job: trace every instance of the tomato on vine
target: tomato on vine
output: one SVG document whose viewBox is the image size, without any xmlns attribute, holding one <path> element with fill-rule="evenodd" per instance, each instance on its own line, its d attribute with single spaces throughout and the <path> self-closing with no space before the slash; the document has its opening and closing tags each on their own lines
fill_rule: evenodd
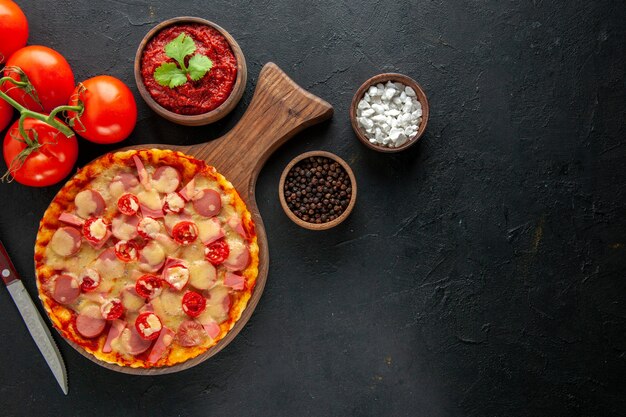
<svg viewBox="0 0 626 417">
<path fill-rule="evenodd" d="M 0 40 L 0 64 L 6 62 L 14 52 L 25 46 L 28 38 L 28 23 L 26 17 L 23 12 L 17 4 L 10 0 L 0 0 Z"/>
<path fill-rule="evenodd" d="M 136 103 L 131 91 L 122 81 L 110 76 L 94 76 L 75 88 L 72 69 L 63 56 L 53 49 L 43 46 L 21 47 L 6 62 L 0 82 L 0 131 L 10 123 L 13 113 L 12 107 L 19 111 L 19 118 L 6 133 L 3 145 L 3 154 L 8 170 L 0 180 L 12 178 L 22 184 L 30 186 L 47 186 L 57 183 L 70 173 L 77 159 L 78 145 L 73 128 L 85 138 L 96 143 L 116 143 L 128 137 L 136 125 L 137 113 Z M 4 47 L 18 39 L 11 34 L 8 41 L 4 33 L 3 21 L 7 0 L 0 0 L 0 55 L 6 54 Z M 61 114 L 67 114 L 70 127 L 56 117 Z"/>
<path fill-rule="evenodd" d="M 3 148 L 3 156 L 8 169 L 0 180 L 13 179 L 24 185 L 40 187 L 51 185 L 60 181 L 70 173 L 77 159 L 78 153 L 78 145 L 74 132 L 64 123 L 55 116 L 64 112 L 72 110 L 77 111 L 80 107 L 74 107 L 63 104 L 52 109 L 47 115 L 28 109 L 11 95 L 21 96 L 20 91 L 30 100 L 33 86 L 30 79 L 26 77 L 20 68 L 11 67 L 4 70 L 12 73 L 22 74 L 18 81 L 11 75 L 0 78 L 0 101 L 5 105 L 9 105 L 19 111 L 19 118 L 9 129 L 4 137 Z M 11 60 L 21 51 L 28 48 L 24 48 L 12 56 Z"/>
<path fill-rule="evenodd" d="M 59 130 L 47 123 L 33 118 L 25 118 L 21 129 L 19 120 L 14 123 L 5 135 L 3 146 L 3 152 L 5 163 L 9 169 L 5 175 L 10 174 L 18 182 L 24 185 L 39 187 L 52 185 L 64 179 L 72 170 L 78 155 L 78 144 L 75 136 L 66 137 Z M 56 119 L 56 123 L 62 124 L 61 120 Z"/>
<path fill-rule="evenodd" d="M 107 144 L 119 142 L 127 138 L 135 127 L 137 116 L 137 109 L 134 97 L 130 89 L 121 81 L 113 76 L 102 75 L 88 79 L 77 86 L 72 95 L 69 104 L 73 106 L 83 106 L 82 110 L 77 112 L 69 111 L 68 116 L 70 126 L 82 137 L 92 142 L 103 144 Z"/>
<path fill-rule="evenodd" d="M 5 81 L 2 85 L 2 91 L 4 92 L 18 103 L 29 110 L 48 113 L 57 107 L 67 104 L 75 87 L 75 82 L 72 70 L 68 63 L 62 55 L 53 49 L 44 46 L 32 45 L 20 49 L 11 55 L 4 69 L 4 77 L 10 77 L 15 81 Z"/>
</svg>

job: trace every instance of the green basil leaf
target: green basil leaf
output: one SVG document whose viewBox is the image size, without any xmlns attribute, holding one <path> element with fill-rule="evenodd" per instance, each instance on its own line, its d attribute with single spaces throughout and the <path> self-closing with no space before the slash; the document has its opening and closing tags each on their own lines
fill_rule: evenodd
<svg viewBox="0 0 626 417">
<path fill-rule="evenodd" d="M 190 58 L 188 65 L 188 72 L 192 80 L 196 81 L 204 77 L 207 72 L 212 68 L 213 62 L 207 56 L 196 54 Z"/>
<path fill-rule="evenodd" d="M 184 68 L 184 58 L 188 55 L 195 53 L 196 48 L 195 44 L 192 38 L 184 33 L 181 33 L 179 36 L 167 44 L 164 49 L 167 56 L 178 61 L 182 68 Z"/>
<path fill-rule="evenodd" d="M 162 64 L 155 70 L 154 75 L 155 79 L 160 85 L 172 88 L 183 85 L 187 82 L 187 77 L 184 71 L 178 67 L 175 63 L 171 62 L 167 62 Z"/>
</svg>

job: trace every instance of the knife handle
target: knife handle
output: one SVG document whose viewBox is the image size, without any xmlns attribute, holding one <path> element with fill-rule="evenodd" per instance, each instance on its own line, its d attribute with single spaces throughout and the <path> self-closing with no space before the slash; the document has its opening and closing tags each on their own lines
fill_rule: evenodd
<svg viewBox="0 0 626 417">
<path fill-rule="evenodd" d="M 10 284 L 14 281 L 19 280 L 19 277 L 1 241 L 0 242 L 0 275 L 6 285 Z"/>
</svg>

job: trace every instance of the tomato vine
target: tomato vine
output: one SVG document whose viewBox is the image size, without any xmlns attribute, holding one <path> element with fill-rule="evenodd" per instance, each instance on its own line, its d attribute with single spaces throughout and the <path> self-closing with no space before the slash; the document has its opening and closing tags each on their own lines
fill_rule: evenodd
<svg viewBox="0 0 626 417">
<path fill-rule="evenodd" d="M 0 179 L 1 182 L 11 178 L 12 174 L 20 168 L 29 155 L 41 148 L 46 143 L 40 143 L 37 137 L 37 132 L 34 130 L 32 135 L 24 128 L 24 123 L 27 118 L 35 119 L 45 123 L 55 129 L 68 138 L 75 135 L 74 131 L 69 127 L 57 119 L 57 115 L 70 111 L 81 114 L 84 108 L 81 102 L 76 105 L 62 105 L 54 108 L 48 115 L 28 109 L 9 96 L 5 91 L 0 90 L 0 98 L 16 109 L 19 113 L 18 126 L 19 137 L 12 136 L 14 139 L 27 145 L 15 158 L 11 163 L 6 172 Z M 10 76 L 0 77 L 0 86 L 4 86 L 6 82 L 13 84 L 14 88 L 22 89 L 25 93 L 30 95 L 34 100 L 38 102 L 35 90 L 22 70 L 17 67 L 11 67 L 11 71 L 18 74 L 20 78 L 19 81 Z M 5 67 L 5 70 L 10 67 Z"/>
<path fill-rule="evenodd" d="M 27 136 L 23 127 L 23 120 L 28 117 L 30 117 L 44 122 L 58 130 L 67 137 L 71 137 L 75 134 L 69 127 L 55 120 L 56 116 L 60 113 L 67 111 L 81 112 L 84 108 L 81 104 L 73 106 L 65 105 L 59 106 L 52 110 L 49 115 L 33 111 L 26 108 L 13 99 L 4 92 L 0 90 L 0 98 L 1 98 L 20 112 L 20 133 L 25 139 Z M 0 80 L 0 85 L 2 85 L 6 82 L 11 82 L 18 88 L 26 89 L 27 93 L 30 85 L 29 81 L 18 81 L 11 77 L 2 77 Z"/>
</svg>

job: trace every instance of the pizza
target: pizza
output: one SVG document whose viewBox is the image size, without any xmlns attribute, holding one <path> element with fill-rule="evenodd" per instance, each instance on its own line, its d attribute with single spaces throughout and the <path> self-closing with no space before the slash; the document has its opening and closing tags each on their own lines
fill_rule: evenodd
<svg viewBox="0 0 626 417">
<path fill-rule="evenodd" d="M 245 309 L 254 289 L 258 273 L 259 251 L 255 229 L 250 212 L 230 182 L 205 162 L 175 151 L 151 149 L 110 153 L 85 166 L 59 191 L 41 220 L 35 247 L 35 264 L 39 296 L 53 324 L 63 336 L 98 359 L 109 363 L 136 368 L 164 367 L 180 363 L 206 352 L 230 331 Z"/>
</svg>

